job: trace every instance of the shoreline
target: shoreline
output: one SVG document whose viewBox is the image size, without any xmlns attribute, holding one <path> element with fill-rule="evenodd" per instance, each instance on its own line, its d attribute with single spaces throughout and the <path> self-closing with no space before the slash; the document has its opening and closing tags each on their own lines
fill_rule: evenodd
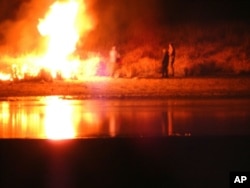
<svg viewBox="0 0 250 188">
<path fill-rule="evenodd" d="M 78 99 L 153 99 L 182 98 L 250 98 L 250 77 L 228 77 L 224 78 L 218 77 L 192 78 L 171 78 L 167 79 L 147 78 L 135 78 L 131 79 L 123 78 L 119 78 L 115 79 L 107 77 L 99 77 L 81 81 L 60 81 L 56 80 L 52 82 L 36 81 L 17 81 L 19 82 L 4 81 L 0 82 L 0 100 L 4 100 L 13 97 L 33 97 L 56 96 L 69 99 L 71 98 Z"/>
</svg>

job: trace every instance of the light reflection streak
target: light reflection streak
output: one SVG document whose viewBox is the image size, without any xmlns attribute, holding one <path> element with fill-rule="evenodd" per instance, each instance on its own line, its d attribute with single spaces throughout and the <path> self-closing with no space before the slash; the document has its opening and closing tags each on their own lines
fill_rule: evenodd
<svg viewBox="0 0 250 188">
<path fill-rule="evenodd" d="M 111 114 L 109 122 L 109 133 L 111 137 L 115 137 L 117 133 L 117 123 L 114 115 L 112 114 Z"/>
<path fill-rule="evenodd" d="M 40 114 L 42 109 L 37 109 L 36 111 L 32 110 L 35 109 L 31 106 L 30 102 L 18 101 L 4 101 L 0 103 L 0 132 L 1 138 L 31 138 L 40 137 L 43 135 L 43 131 L 41 127 L 41 123 Z"/>
<path fill-rule="evenodd" d="M 76 136 L 76 132 L 74 128 L 73 119 L 73 112 L 72 105 L 69 104 L 69 101 L 62 100 L 57 97 L 49 97 L 51 98 L 46 98 L 46 105 L 47 103 L 45 110 L 45 120 L 44 125 L 45 123 L 45 129 L 46 137 L 50 139 L 68 139 L 73 138 Z"/>
<path fill-rule="evenodd" d="M 6 130 L 9 130 L 5 128 L 8 126 L 9 116 L 10 118 L 9 111 L 9 103 L 4 101 L 4 102 L 1 103 L 0 110 L 1 111 L 0 116 L 0 125 L 1 127 L 0 132 L 0 136 L 3 137 L 5 136 L 8 131 Z"/>
<path fill-rule="evenodd" d="M 7 102 L 2 102 L 1 107 L 1 112 L 3 113 L 0 113 L 1 125 L 3 126 L 8 125 L 9 116 L 10 116 L 8 112 L 9 112 L 9 103 Z"/>
<path fill-rule="evenodd" d="M 95 123 L 97 119 L 96 120 L 97 116 L 96 118 L 93 113 L 87 112 L 83 114 L 84 120 L 85 120 L 87 124 L 95 124 Z"/>
</svg>

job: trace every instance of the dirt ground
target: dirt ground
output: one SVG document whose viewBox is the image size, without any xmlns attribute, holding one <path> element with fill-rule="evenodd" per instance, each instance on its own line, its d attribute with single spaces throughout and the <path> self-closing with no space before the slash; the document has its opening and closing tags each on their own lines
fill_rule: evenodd
<svg viewBox="0 0 250 188">
<path fill-rule="evenodd" d="M 38 81 L 34 82 L 30 81 L 6 82 L 0 82 L 0 97 L 3 101 L 9 97 L 58 95 L 67 96 L 72 96 L 76 98 L 143 98 L 178 97 L 250 97 L 250 77 L 226 77 L 188 78 L 170 78 L 166 79 L 156 78 L 148 79 L 150 78 L 131 78 L 133 79 L 119 78 L 99 77 L 81 81 L 58 81 L 58 80 L 51 82 Z"/>
</svg>

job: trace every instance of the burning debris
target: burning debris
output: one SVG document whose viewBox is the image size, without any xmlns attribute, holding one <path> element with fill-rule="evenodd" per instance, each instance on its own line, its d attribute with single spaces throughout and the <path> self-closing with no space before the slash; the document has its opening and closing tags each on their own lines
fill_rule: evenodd
<svg viewBox="0 0 250 188">
<path fill-rule="evenodd" d="M 79 79 L 84 77 L 95 76 L 97 72 L 97 68 L 100 61 L 100 56 L 89 56 L 84 59 L 80 58 L 75 52 L 81 36 L 85 35 L 88 31 L 92 29 L 93 25 L 92 21 L 86 12 L 86 4 L 81 0 L 68 0 L 60 1 L 58 0 L 51 4 L 47 12 L 43 18 L 37 18 L 38 23 L 37 26 L 37 31 L 39 34 L 39 39 L 33 39 L 39 41 L 39 42 L 34 51 L 29 52 L 24 55 L 22 54 L 13 56 L 11 55 L 7 55 L 0 57 L 1 64 L 9 68 L 5 71 L 0 73 L 0 80 L 18 80 L 43 79 L 47 81 L 58 78 L 63 79 Z"/>
</svg>

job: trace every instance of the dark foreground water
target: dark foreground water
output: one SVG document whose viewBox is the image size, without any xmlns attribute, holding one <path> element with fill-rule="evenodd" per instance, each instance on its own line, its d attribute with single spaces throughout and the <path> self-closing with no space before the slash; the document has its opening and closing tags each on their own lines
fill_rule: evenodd
<svg viewBox="0 0 250 188">
<path fill-rule="evenodd" d="M 41 187 L 58 188 L 85 187 L 221 187 L 229 187 L 230 183 L 229 176 L 231 172 L 238 171 L 243 172 L 250 171 L 250 99 L 243 99 L 165 100 L 84 100 L 63 99 L 59 97 L 43 97 L 39 98 L 10 98 L 0 102 L 0 188 L 19 187 Z"/>
</svg>

